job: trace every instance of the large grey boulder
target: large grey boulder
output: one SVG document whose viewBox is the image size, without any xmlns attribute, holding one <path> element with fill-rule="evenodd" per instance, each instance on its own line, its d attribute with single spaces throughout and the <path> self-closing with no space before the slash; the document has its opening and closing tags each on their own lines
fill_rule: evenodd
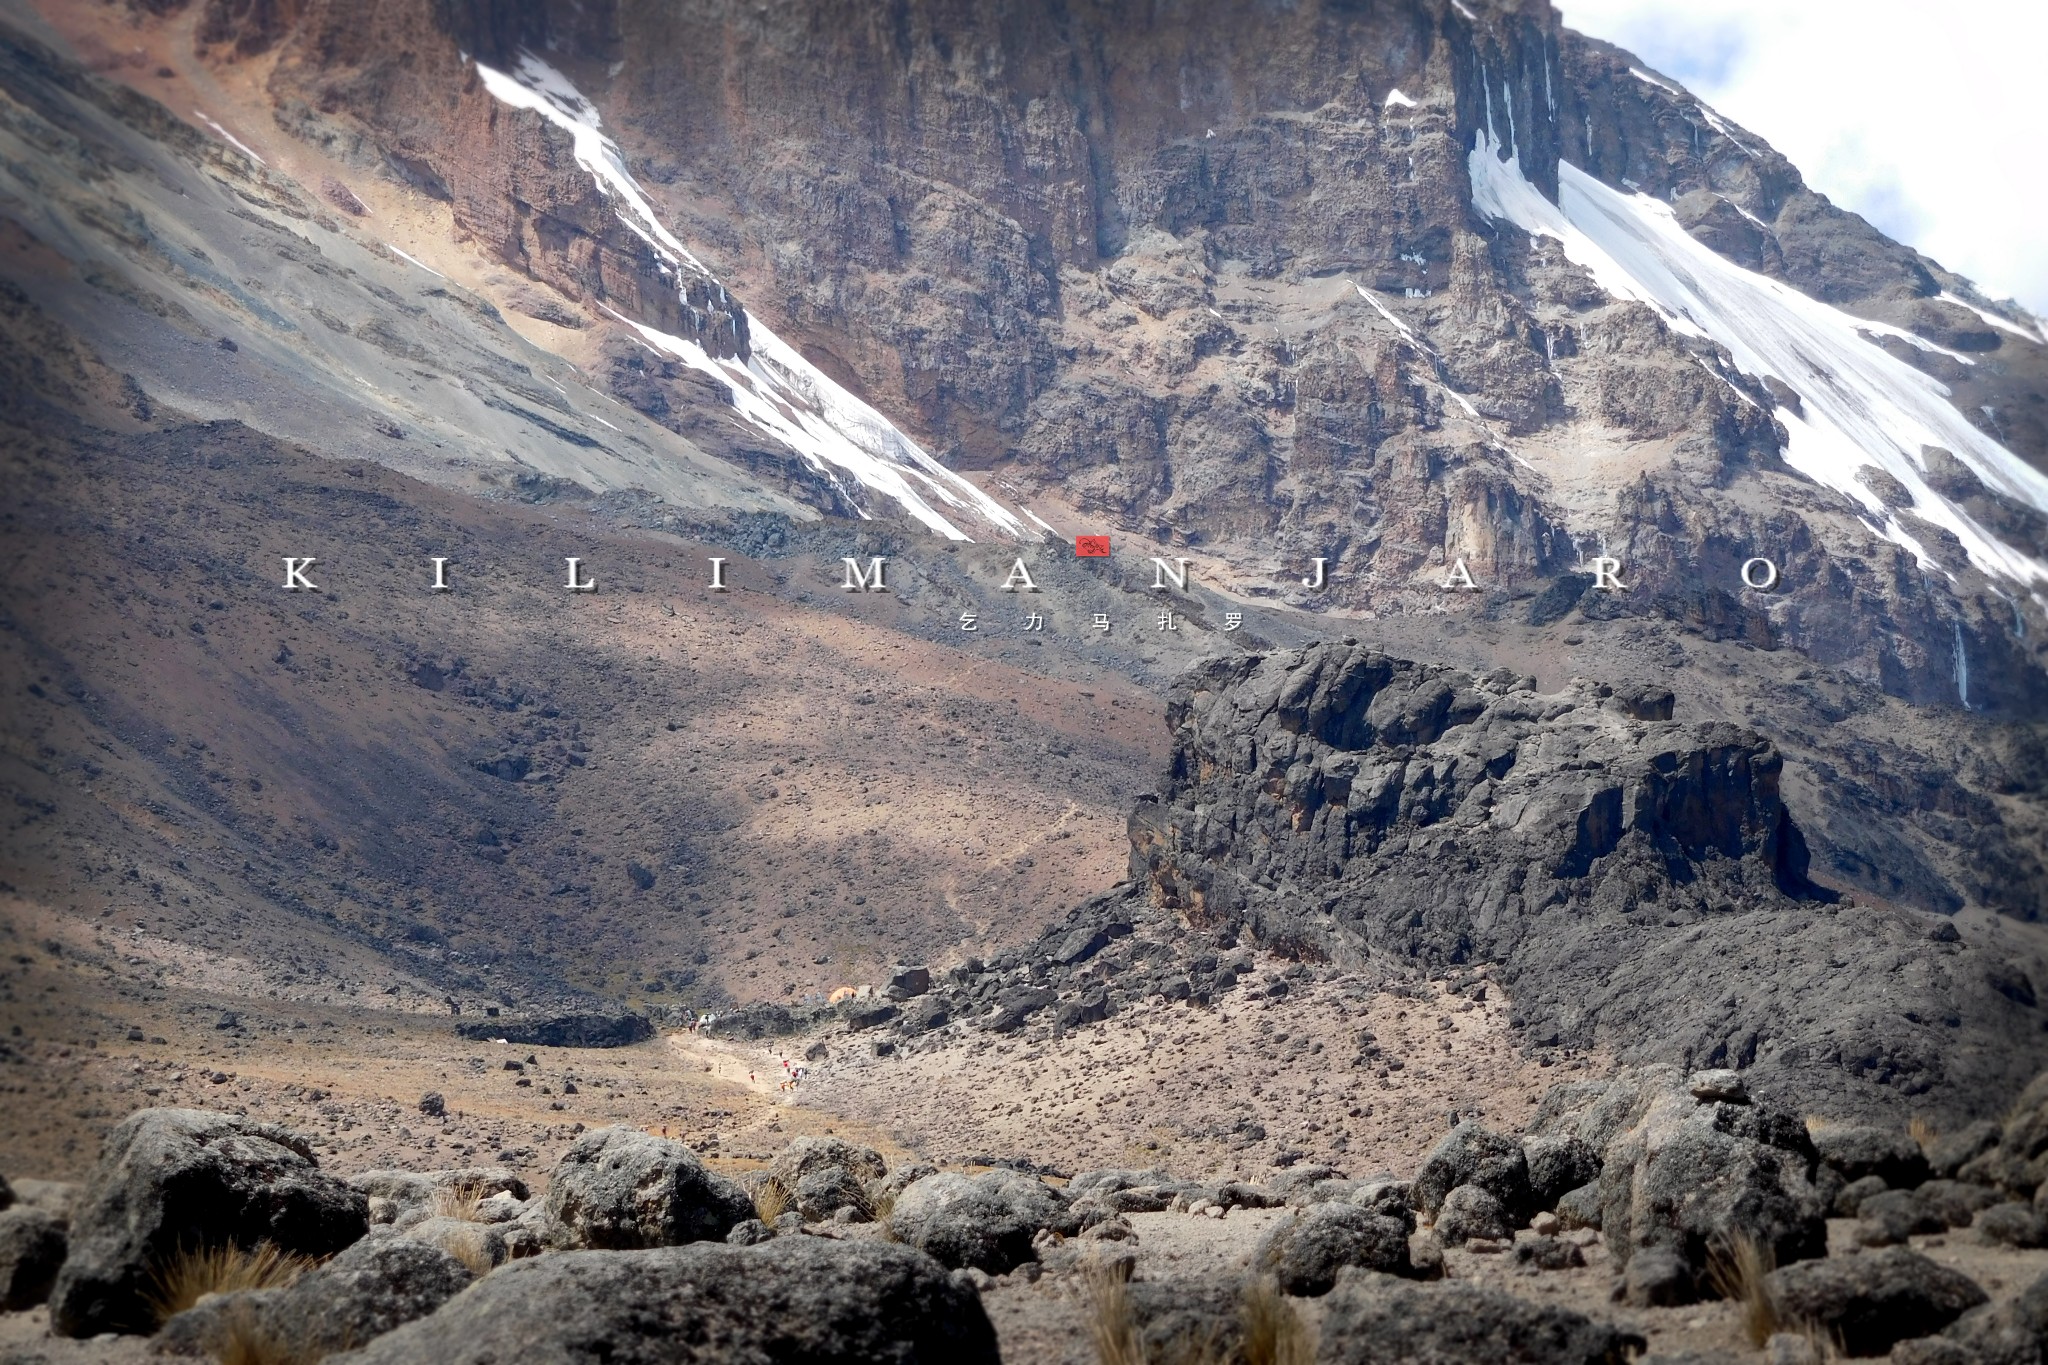
<svg viewBox="0 0 2048 1365">
<path fill-rule="evenodd" d="M 2002 1244 L 2021 1249 L 2037 1249 L 2048 1245 L 2048 1218 L 2031 1206 L 2015 1201 L 1996 1205 L 1984 1210 L 1975 1220 L 1975 1228 L 1982 1241 Z"/>
<path fill-rule="evenodd" d="M 827 1166 L 810 1171 L 799 1180 L 793 1192 L 793 1205 L 806 1223 L 824 1221 L 847 1209 L 853 1221 L 870 1222 L 872 1203 L 870 1197 L 854 1173 L 842 1167 Z"/>
<path fill-rule="evenodd" d="M 1009 1170 L 995 1170 L 973 1178 L 945 1171 L 914 1182 L 899 1194 L 888 1224 L 901 1242 L 920 1249 L 951 1269 L 975 1268 L 998 1275 L 1034 1258 L 1032 1242 L 1038 1231 L 1059 1222 L 1068 1204 L 1063 1195 L 1037 1180 Z"/>
<path fill-rule="evenodd" d="M 1474 1362 L 1520 1362 L 1535 1365 L 1622 1365 L 1644 1349 L 1644 1339 L 1559 1307 L 1527 1301 L 1499 1291 L 1458 1282 L 1421 1286 L 1383 1275 L 1347 1271 L 1327 1298 L 1320 1333 L 1319 1365 L 1470 1365 Z"/>
<path fill-rule="evenodd" d="M 1313 1206 L 1269 1231 L 1254 1251 L 1253 1267 L 1274 1276 L 1282 1292 L 1293 1295 L 1319 1295 L 1329 1292 L 1343 1268 L 1352 1267 L 1401 1275 L 1411 1273 L 1408 1229 L 1399 1221 L 1350 1204 L 1328 1203 Z"/>
<path fill-rule="evenodd" d="M 1938 1137 L 1929 1145 L 1928 1158 L 1932 1174 L 1938 1178 L 1954 1178 L 1962 1166 L 1998 1146 L 2001 1134 L 2000 1124 L 1991 1120 L 1980 1120 Z"/>
<path fill-rule="evenodd" d="M 1590 1143 L 1575 1134 L 1561 1133 L 1525 1138 L 1522 1142 L 1533 1209 L 1552 1210 L 1564 1194 L 1597 1180 L 1601 1167 L 1600 1156 Z"/>
<path fill-rule="evenodd" d="M 1784 1321 L 1817 1327 L 1852 1355 L 1882 1355 L 1898 1341 L 1938 1333 L 1967 1311 L 1987 1302 L 1985 1291 L 1970 1278 L 1910 1250 L 1895 1248 L 1857 1256 L 1808 1261 L 1775 1271 L 1766 1277 L 1766 1289 Z"/>
<path fill-rule="evenodd" d="M 87 1184 L 71 1225 L 69 1253 L 51 1293 L 51 1330 L 65 1337 L 152 1331 L 157 1323 L 149 1300 L 152 1273 L 182 1248 L 271 1243 L 288 1252 L 317 1257 L 330 1255 L 360 1238 L 368 1228 L 367 1198 L 344 1182 L 322 1172 L 305 1141 L 281 1127 L 223 1114 L 177 1109 L 139 1110 L 114 1129 Z"/>
<path fill-rule="evenodd" d="M 1904 1243 L 1912 1236 L 1942 1232 L 1948 1226 L 1941 1209 L 1920 1197 L 1917 1191 L 1885 1190 L 1863 1196 L 1856 1204 L 1858 1223 L 1854 1234 L 1859 1244 L 1867 1246 L 1889 1246 Z"/>
<path fill-rule="evenodd" d="M 1476 1185 L 1461 1185 L 1452 1190 L 1445 1198 L 1438 1212 L 1435 1230 L 1447 1246 L 1457 1246 L 1473 1239 L 1511 1239 L 1514 1228 L 1502 1203 L 1488 1191 Z"/>
<path fill-rule="evenodd" d="M 551 1175 L 544 1206 L 550 1240 L 560 1247 L 627 1250 L 723 1239 L 734 1225 L 755 1215 L 752 1201 L 740 1185 L 709 1170 L 689 1148 L 670 1140 L 626 1128 L 604 1128 L 583 1134 L 563 1155 Z"/>
<path fill-rule="evenodd" d="M 1469 1119 L 1457 1125 L 1431 1149 L 1411 1186 L 1411 1197 L 1419 1209 L 1434 1216 L 1452 1189 L 1465 1184 L 1480 1187 L 1500 1202 L 1509 1217 L 1518 1219 L 1530 1212 L 1531 1196 L 1528 1162 L 1521 1142 L 1489 1131 Z"/>
<path fill-rule="evenodd" d="M 1708 1263 L 1712 1253 L 1749 1241 L 1768 1251 L 1779 1265 L 1826 1254 L 1826 1203 L 1809 1179 L 1815 1160 L 1809 1138 L 1792 1117 L 1763 1107 L 1699 1101 L 1676 1090 L 1653 1101 L 1636 1125 L 1611 1145 L 1601 1175 L 1601 1228 L 1614 1257 L 1624 1265 L 1642 1248 L 1670 1249 L 1688 1268 L 1694 1293 L 1708 1292 Z"/>
<path fill-rule="evenodd" d="M 0 1311 L 22 1311 L 42 1303 L 48 1298 L 56 1276 L 67 1254 L 66 1221 L 44 1210 L 18 1205 L 0 1211 Z"/>
<path fill-rule="evenodd" d="M 1878 1177 L 1891 1189 L 1911 1189 L 1931 1177 L 1929 1161 L 1916 1141 L 1902 1131 L 1865 1126 L 1826 1127 L 1812 1137 L 1821 1159 L 1851 1182 L 1870 1176 Z"/>
<path fill-rule="evenodd" d="M 449 1256 L 429 1246 L 399 1236 L 381 1235 L 364 1239 L 283 1289 L 211 1296 L 167 1322 L 152 1346 L 161 1354 L 225 1356 L 223 1335 L 230 1326 L 240 1326 L 292 1359 L 318 1360 L 340 1351 L 362 1346 L 396 1327 L 432 1313 L 471 1283 L 471 1273 Z"/>
<path fill-rule="evenodd" d="M 997 1365 L 996 1336 L 974 1290 L 910 1248 L 879 1242 L 843 1242 L 811 1237 L 780 1237 L 755 1247 L 707 1243 L 632 1252 L 566 1252 L 514 1263 L 479 1282 L 435 1313 L 379 1338 L 360 1351 L 329 1358 L 329 1365 L 500 1365 L 810 1365 Z"/>
<path fill-rule="evenodd" d="M 887 1173 L 887 1166 L 880 1154 L 869 1148 L 832 1136 L 796 1138 L 772 1160 L 765 1173 L 793 1192 L 804 1178 L 816 1171 L 831 1168 L 844 1169 L 860 1182 L 882 1179 Z"/>
</svg>

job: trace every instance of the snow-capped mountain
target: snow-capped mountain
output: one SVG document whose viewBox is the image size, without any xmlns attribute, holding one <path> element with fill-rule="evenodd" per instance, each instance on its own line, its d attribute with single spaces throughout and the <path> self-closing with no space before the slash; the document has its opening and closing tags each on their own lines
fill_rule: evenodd
<svg viewBox="0 0 2048 1365">
<path fill-rule="evenodd" d="M 368 22 L 337 0 L 211 18 L 201 60 L 264 73 L 208 92 L 202 136 L 245 144 L 264 183 L 365 208 L 336 231 L 472 289 L 509 319 L 549 382 L 627 411 L 541 411 L 472 366 L 452 381 L 485 422 L 523 411 L 576 437 L 522 420 L 516 462 L 598 493 L 642 491 L 679 508 L 765 500 L 808 514 L 898 518 L 952 539 L 1036 538 L 1044 509 L 1195 552 L 1212 582 L 1321 611 L 1651 616 L 1808 655 L 1913 700 L 1991 709 L 2037 706 L 2048 611 L 2048 345 L 2040 323 L 1828 204 L 1774 150 L 1625 53 L 1566 30 L 1547 6 L 1405 0 L 1364 15 L 1307 5 L 1274 13 L 1247 42 L 1235 6 L 1200 5 L 1174 20 L 907 5 L 893 19 L 619 1 L 455 10 L 403 0 Z M 387 407 L 406 404 L 405 383 L 373 344 L 353 347 L 348 364 Z M 1620 558 L 1627 593 L 1584 597 L 1587 558 Z M 1778 573 L 1769 592 L 1744 585 L 1741 566 L 1762 558 Z M 1445 593 L 1448 567 L 1462 560 L 1480 592 Z M 1322 592 L 1299 586 L 1315 557 L 1331 569 Z"/>
</svg>

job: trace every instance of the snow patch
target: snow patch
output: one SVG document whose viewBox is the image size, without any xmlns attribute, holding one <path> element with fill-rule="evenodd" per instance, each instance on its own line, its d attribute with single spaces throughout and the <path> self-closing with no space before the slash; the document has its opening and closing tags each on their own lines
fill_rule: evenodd
<svg viewBox="0 0 2048 1365">
<path fill-rule="evenodd" d="M 237 138 L 221 124 L 200 110 L 194 110 L 195 115 L 221 138 L 258 165 L 267 167 L 267 162 L 252 149 Z"/>
<path fill-rule="evenodd" d="M 1933 559 L 1855 476 L 1864 464 L 1875 464 L 1898 480 L 1913 497 L 1915 515 L 1956 535 L 1971 560 L 1986 572 L 2025 583 L 2048 583 L 2048 562 L 2003 542 L 1927 484 L 1920 451 L 1929 445 L 1952 451 L 1990 488 L 2038 509 L 2048 510 L 2048 478 L 1977 429 L 1950 402 L 1946 386 L 1874 345 L 1867 335 L 1898 331 L 1830 307 L 1784 284 L 1736 265 L 1690 237 L 1667 204 L 1643 194 L 1624 194 L 1567 162 L 1560 162 L 1560 204 L 1550 203 L 1501 152 L 1497 139 L 1483 132 L 1467 158 L 1474 203 L 1484 214 L 1561 243 L 1568 257 L 1590 271 L 1610 296 L 1645 303 L 1674 330 L 1722 344 L 1745 373 L 1776 378 L 1801 396 L 1803 416 L 1782 407 L 1777 414 L 1790 436 L 1785 458 L 1790 467 L 1861 504 L 1884 535 L 1930 565 Z"/>
<path fill-rule="evenodd" d="M 1696 103 L 1697 110 L 1715 131 L 1752 159 L 1760 159 L 1760 154 L 1735 135 L 1729 127 L 1713 110 L 1703 103 Z"/>
<path fill-rule="evenodd" d="M 447 277 L 389 242 L 382 244 L 395 255 L 410 264 L 438 278 L 446 279 Z"/>
<path fill-rule="evenodd" d="M 1987 324 L 2036 344 L 2048 344 L 2048 332 L 2030 332 L 2018 324 L 1982 308 L 1948 291 L 1943 291 L 1937 296 L 1940 300 L 1968 310 L 1974 313 Z"/>
<path fill-rule="evenodd" d="M 628 318 L 606 305 L 604 311 L 636 330 L 647 345 L 728 386 L 741 418 L 795 450 L 811 467 L 835 482 L 864 518 L 872 516 L 838 477 L 843 472 L 863 487 L 896 501 L 912 518 L 951 540 L 971 540 L 952 518 L 983 524 L 1006 536 L 1023 536 L 1027 529 L 1017 517 L 969 481 L 942 465 L 879 413 L 816 368 L 755 315 L 749 314 L 749 360 L 715 359 L 698 344 Z M 490 95 L 508 105 L 533 112 L 571 136 L 578 165 L 591 175 L 621 221 L 653 246 L 684 294 L 686 273 L 718 284 L 711 272 L 662 224 L 652 204 L 628 170 L 618 145 L 603 133 L 599 113 L 562 73 L 531 53 L 523 53 L 510 74 L 478 63 L 476 69 Z"/>
<path fill-rule="evenodd" d="M 1383 103 L 1383 108 L 1395 107 L 1406 108 L 1418 108 L 1417 101 L 1407 95 L 1397 87 L 1390 90 Z"/>
<path fill-rule="evenodd" d="M 1645 83 L 1678 97 L 1683 98 L 1684 92 L 1663 80 L 1639 68 L 1633 67 L 1628 69 L 1630 75 Z"/>
<path fill-rule="evenodd" d="M 1475 23 L 1479 22 L 1478 16 L 1459 0 L 1451 0 L 1454 9 L 1469 22 Z"/>
</svg>

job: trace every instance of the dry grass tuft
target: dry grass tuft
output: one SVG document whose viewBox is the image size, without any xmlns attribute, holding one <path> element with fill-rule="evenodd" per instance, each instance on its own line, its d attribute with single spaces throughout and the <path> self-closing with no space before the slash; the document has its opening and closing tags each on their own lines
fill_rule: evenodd
<svg viewBox="0 0 2048 1365">
<path fill-rule="evenodd" d="M 1908 1129 L 1909 1136 L 1925 1151 L 1931 1149 L 1939 1137 L 1939 1129 L 1925 1115 L 1915 1115 L 1909 1120 Z"/>
<path fill-rule="evenodd" d="M 473 1276 L 481 1277 L 494 1269 L 496 1263 L 491 1242 L 491 1235 L 483 1224 L 477 1224 L 459 1236 L 449 1235 L 438 1243 L 439 1248 L 471 1272 Z"/>
<path fill-rule="evenodd" d="M 894 1211 L 898 1195 L 894 1192 L 888 1192 L 880 1195 L 867 1195 L 864 1201 L 867 1212 L 871 1220 L 878 1223 L 887 1223 Z"/>
<path fill-rule="evenodd" d="M 1766 1278 L 1775 1268 L 1775 1256 L 1771 1249 L 1747 1237 L 1738 1237 L 1731 1242 L 1712 1248 L 1708 1260 L 1708 1279 L 1717 1293 L 1740 1306 L 1744 1333 L 1751 1345 L 1760 1348 L 1781 1325 L 1777 1306 L 1770 1294 Z"/>
<path fill-rule="evenodd" d="M 754 1193 L 753 1200 L 757 1216 L 763 1223 L 773 1226 L 778 1218 L 792 1207 L 793 1194 L 778 1178 L 770 1177 L 763 1180 Z"/>
<path fill-rule="evenodd" d="M 287 1252 L 267 1241 L 250 1250 L 235 1246 L 180 1251 L 153 1270 L 150 1300 L 160 1323 L 194 1306 L 205 1294 L 288 1287 L 315 1264 L 310 1258 Z"/>
<path fill-rule="evenodd" d="M 244 1307 L 224 1317 L 211 1345 L 218 1365 L 313 1365 L 318 1356 L 297 1349 L 269 1327 L 254 1313 Z"/>
<path fill-rule="evenodd" d="M 480 1206 L 485 1196 L 480 1185 L 468 1181 L 436 1188 L 430 1201 L 429 1210 L 433 1216 L 444 1217 L 466 1222 L 480 1222 Z"/>
<path fill-rule="evenodd" d="M 1311 1365 L 1315 1354 L 1314 1343 L 1306 1324 L 1294 1304 L 1280 1292 L 1276 1282 L 1271 1276 L 1261 1276 L 1248 1285 L 1241 1309 L 1242 1342 L 1241 1355 L 1246 1365 Z"/>
<path fill-rule="evenodd" d="M 1099 1365 L 1149 1365 L 1128 1290 L 1127 1266 L 1096 1258 L 1082 1267 L 1082 1277 L 1087 1299 L 1089 1334 Z"/>
</svg>

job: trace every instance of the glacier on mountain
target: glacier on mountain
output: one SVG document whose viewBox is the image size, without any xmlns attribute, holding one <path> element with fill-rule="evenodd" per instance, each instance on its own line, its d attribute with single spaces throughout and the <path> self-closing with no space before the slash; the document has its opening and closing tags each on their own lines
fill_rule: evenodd
<svg viewBox="0 0 2048 1365">
<path fill-rule="evenodd" d="M 1931 565 L 1927 552 L 1857 474 L 1866 465 L 1878 467 L 1908 489 L 1916 516 L 1953 532 L 1974 564 L 1989 573 L 2034 588 L 2048 586 L 2048 562 L 1995 536 L 1927 483 L 1923 447 L 1942 447 L 1963 461 L 1992 490 L 2037 509 L 2048 510 L 2048 478 L 1980 431 L 1949 402 L 1949 388 L 1880 348 L 1869 338 L 1892 335 L 1922 348 L 1956 354 L 1896 327 L 1853 316 L 1724 258 L 1686 232 L 1669 206 L 1646 194 L 1619 191 L 1566 161 L 1559 161 L 1559 201 L 1553 204 L 1523 174 L 1513 144 L 1504 149 L 1490 121 L 1467 156 L 1473 203 L 1484 215 L 1560 242 L 1568 258 L 1588 271 L 1608 295 L 1649 305 L 1674 331 L 1719 343 L 1745 373 L 1773 377 L 1800 396 L 1803 414 L 1783 407 L 1777 413 L 1789 436 L 1784 458 L 1794 470 L 1855 500 L 1880 533 Z"/>
<path fill-rule="evenodd" d="M 1008 537 L 1029 538 L 1024 523 L 991 496 L 935 459 L 881 414 L 827 376 L 752 314 L 748 316 L 749 356 L 745 363 L 714 358 L 693 342 L 656 329 L 607 308 L 613 317 L 633 327 L 647 344 L 720 381 L 732 391 L 735 409 L 744 420 L 792 449 L 834 483 L 863 517 L 870 516 L 859 495 L 862 489 L 894 500 L 911 517 L 949 540 L 972 540 L 959 521 Z M 599 112 L 558 69 L 526 52 L 510 74 L 477 62 L 477 71 L 487 91 L 502 103 L 535 113 L 571 136 L 578 165 L 591 175 L 624 225 L 648 242 L 679 277 L 684 270 L 716 283 L 713 274 L 662 224 L 650 200 L 628 170 L 618 145 L 603 133 Z"/>
</svg>

